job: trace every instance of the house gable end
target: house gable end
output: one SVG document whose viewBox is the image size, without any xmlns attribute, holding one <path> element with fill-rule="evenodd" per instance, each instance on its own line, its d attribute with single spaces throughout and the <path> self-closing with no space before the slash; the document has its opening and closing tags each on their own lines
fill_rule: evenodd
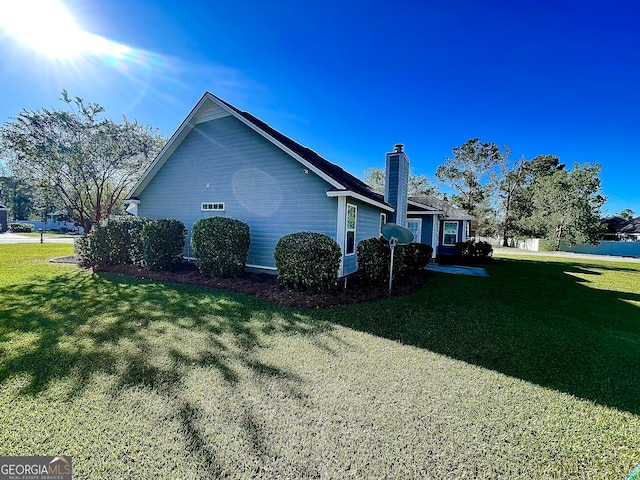
<svg viewBox="0 0 640 480">
<path fill-rule="evenodd" d="M 305 167 L 323 179 L 335 190 L 351 191 L 374 203 L 385 203 L 383 197 L 369 188 L 364 182 L 323 158 L 312 150 L 299 144 L 287 137 L 252 115 L 242 111 L 211 93 L 206 92 L 162 150 L 137 184 L 128 195 L 127 199 L 138 197 L 149 182 L 188 134 L 197 124 L 231 115 L 284 151 Z"/>
</svg>

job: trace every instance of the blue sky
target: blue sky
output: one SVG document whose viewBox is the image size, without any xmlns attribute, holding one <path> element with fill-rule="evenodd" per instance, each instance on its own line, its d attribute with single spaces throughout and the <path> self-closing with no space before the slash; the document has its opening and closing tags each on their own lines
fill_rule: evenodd
<svg viewBox="0 0 640 480">
<path fill-rule="evenodd" d="M 70 59 L 47 55 L 0 29 L 1 122 L 7 121 L 25 108 L 57 107 L 61 89 L 104 106 L 110 118 L 125 116 L 159 128 L 169 137 L 206 90 L 255 115 L 282 132 L 359 177 L 367 167 L 383 167 L 385 154 L 396 143 L 405 143 L 414 173 L 432 176 L 455 147 L 474 137 L 510 147 L 513 159 L 541 154 L 558 154 L 563 163 L 592 162 L 603 164 L 601 176 L 609 215 L 628 207 L 640 214 L 640 153 L 640 14 L 632 1 L 545 1 L 534 2 L 490 1 L 303 1 L 273 0 L 268 2 L 232 1 L 60 0 L 82 29 L 110 43 L 98 51 L 85 50 Z M 0 18 L 8 5 L 16 2 L 0 0 Z"/>
</svg>

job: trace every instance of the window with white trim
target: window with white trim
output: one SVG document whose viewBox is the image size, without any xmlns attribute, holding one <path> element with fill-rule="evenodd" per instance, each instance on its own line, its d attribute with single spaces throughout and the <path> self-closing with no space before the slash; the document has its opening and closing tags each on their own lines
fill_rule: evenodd
<svg viewBox="0 0 640 480">
<path fill-rule="evenodd" d="M 443 224 L 443 246 L 455 246 L 458 240 L 458 221 L 445 221 Z"/>
<path fill-rule="evenodd" d="M 347 204 L 346 213 L 346 219 L 345 238 L 346 242 L 345 249 L 345 255 L 351 255 L 355 253 L 356 241 L 357 208 L 357 206 L 352 204 Z"/>
<path fill-rule="evenodd" d="M 204 211 L 221 211 L 225 210 L 225 206 L 224 202 L 218 202 L 214 203 L 201 203 L 201 210 Z"/>
<path fill-rule="evenodd" d="M 381 235 L 382 233 L 382 226 L 387 223 L 387 217 L 386 213 L 380 213 L 380 227 L 379 231 Z"/>
<path fill-rule="evenodd" d="M 407 228 L 412 232 L 414 237 L 413 242 L 416 243 L 421 243 L 421 241 L 422 219 L 419 218 L 407 219 Z"/>
</svg>

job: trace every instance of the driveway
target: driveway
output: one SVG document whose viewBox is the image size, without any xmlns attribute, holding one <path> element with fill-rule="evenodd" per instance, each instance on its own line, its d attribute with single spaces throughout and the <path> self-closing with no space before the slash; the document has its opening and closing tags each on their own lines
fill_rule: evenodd
<svg viewBox="0 0 640 480">
<path fill-rule="evenodd" d="M 33 243 L 40 243 L 40 237 L 35 237 L 25 236 L 9 232 L 0 233 L 0 244 Z M 44 243 L 60 243 L 73 244 L 75 238 L 67 237 L 62 237 L 58 238 L 54 237 L 50 237 L 44 236 Z"/>
</svg>

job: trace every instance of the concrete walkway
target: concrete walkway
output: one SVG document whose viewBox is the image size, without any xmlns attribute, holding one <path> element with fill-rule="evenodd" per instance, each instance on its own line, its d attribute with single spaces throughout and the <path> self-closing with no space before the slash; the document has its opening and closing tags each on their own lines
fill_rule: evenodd
<svg viewBox="0 0 640 480">
<path fill-rule="evenodd" d="M 450 265 L 430 264 L 426 266 L 427 270 L 441 273 L 445 273 L 476 276 L 489 277 L 489 273 L 483 268 L 479 267 L 462 266 L 456 265 Z"/>
<path fill-rule="evenodd" d="M 40 237 L 32 236 L 26 236 L 13 233 L 9 232 L 0 233 L 0 244 L 36 243 L 40 243 Z M 44 236 L 43 241 L 45 243 L 54 243 L 73 244 L 75 238 L 69 237 L 54 237 Z"/>
<path fill-rule="evenodd" d="M 554 257 L 597 260 L 606 261 L 617 262 L 640 263 L 640 258 L 636 257 L 629 257 L 605 255 L 586 254 L 560 251 L 554 252 L 540 252 L 523 250 L 515 248 L 506 248 L 494 247 L 494 255 L 515 256 L 539 256 Z"/>
</svg>

